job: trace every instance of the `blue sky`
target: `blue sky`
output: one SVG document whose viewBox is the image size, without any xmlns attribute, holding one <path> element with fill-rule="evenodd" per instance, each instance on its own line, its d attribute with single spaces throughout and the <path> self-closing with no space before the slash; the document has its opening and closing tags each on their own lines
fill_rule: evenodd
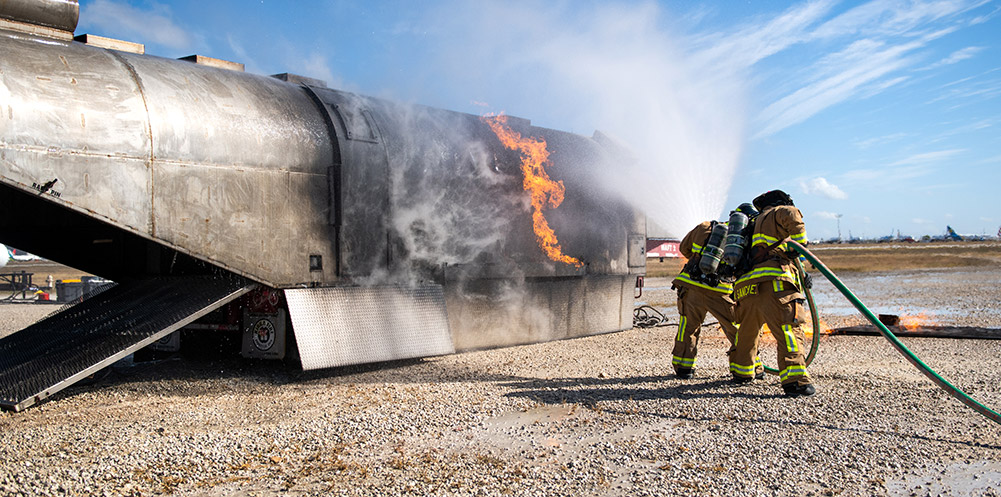
<svg viewBox="0 0 1001 497">
<path fill-rule="evenodd" d="M 198 54 L 244 63 L 249 73 L 270 74 L 289 72 L 322 79 L 334 88 L 476 114 L 502 112 L 531 119 L 533 124 L 588 135 L 598 129 L 623 141 L 635 151 L 638 159 L 610 175 L 609 184 L 646 211 L 664 234 L 680 236 L 701 219 L 721 218 L 738 204 L 775 187 L 789 192 L 804 214 L 811 239 L 841 236 L 941 235 L 949 224 L 960 233 L 996 235 L 1001 225 L 998 191 L 1001 186 L 1001 4 L 999 0 L 746 2 L 524 1 L 324 1 L 223 0 L 203 1 L 82 0 L 77 31 L 144 43 L 148 54 L 169 57 Z"/>
</svg>

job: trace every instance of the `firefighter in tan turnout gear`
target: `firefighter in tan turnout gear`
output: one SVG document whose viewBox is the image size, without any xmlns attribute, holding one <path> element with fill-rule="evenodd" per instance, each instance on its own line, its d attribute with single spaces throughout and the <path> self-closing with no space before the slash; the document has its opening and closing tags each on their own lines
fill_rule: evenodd
<svg viewBox="0 0 1001 497">
<path fill-rule="evenodd" d="M 702 324 L 707 314 L 712 314 L 718 321 L 729 343 L 733 346 L 737 333 L 734 315 L 734 302 L 731 296 L 733 284 L 723 281 L 707 281 L 699 276 L 699 259 L 711 234 L 713 223 L 707 220 L 693 229 L 680 241 L 679 252 L 689 260 L 682 271 L 672 282 L 672 288 L 677 289 L 678 295 L 677 302 L 680 319 L 672 353 L 672 365 L 677 377 L 684 379 L 693 378 L 697 356 L 697 350 Z M 756 376 L 760 378 L 765 374 L 760 361 L 756 361 Z M 748 203 L 740 206 L 749 212 L 751 207 Z"/>
<path fill-rule="evenodd" d="M 777 342 L 779 376 L 786 396 L 807 396 L 816 393 L 807 372 L 805 362 L 805 335 L 802 325 L 805 319 L 801 284 L 809 285 L 809 280 L 800 283 L 794 260 L 796 253 L 790 252 L 783 240 L 788 238 L 806 246 L 807 238 L 801 212 L 794 205 L 790 196 L 778 189 L 764 193 L 753 200 L 753 204 L 760 212 L 756 220 L 751 243 L 750 269 L 734 283 L 734 296 L 736 300 L 736 318 L 740 325 L 735 346 L 730 356 L 730 369 L 735 382 L 751 382 L 754 378 L 758 339 L 763 325 L 767 325 Z"/>
</svg>

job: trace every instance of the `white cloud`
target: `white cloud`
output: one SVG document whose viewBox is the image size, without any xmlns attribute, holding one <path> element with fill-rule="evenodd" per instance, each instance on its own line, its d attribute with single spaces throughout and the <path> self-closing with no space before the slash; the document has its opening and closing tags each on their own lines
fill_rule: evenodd
<svg viewBox="0 0 1001 497">
<path fill-rule="evenodd" d="M 775 18 L 768 20 L 763 24 L 755 23 L 742 26 L 734 34 L 722 37 L 713 36 L 695 40 L 696 45 L 711 47 L 702 52 L 707 60 L 719 62 L 724 66 L 735 64 L 748 67 L 763 59 L 780 52 L 794 45 L 805 41 L 810 37 L 809 28 L 825 16 L 835 4 L 831 1 L 825 0 L 805 3 L 794 6 Z"/>
<path fill-rule="evenodd" d="M 902 159 L 889 164 L 888 166 L 910 165 L 914 165 L 934 163 L 943 161 L 965 151 L 964 149 L 953 149 L 951 150 L 944 150 L 911 155 L 911 156 Z"/>
<path fill-rule="evenodd" d="M 835 213 L 823 211 L 813 213 L 816 217 L 824 219 L 837 219 L 842 215 Z"/>
<path fill-rule="evenodd" d="M 820 195 L 832 199 L 843 199 L 847 198 L 847 194 L 837 186 L 828 182 L 826 178 L 820 177 L 808 180 L 800 181 L 801 190 L 805 193 L 813 195 Z"/>
<path fill-rule="evenodd" d="M 824 54 L 810 67 L 798 73 L 787 70 L 784 83 L 790 90 L 778 96 L 759 113 L 754 139 L 766 138 L 786 128 L 803 122 L 826 109 L 844 102 L 871 97 L 910 80 L 903 71 L 912 70 L 924 57 L 923 51 L 931 42 L 959 29 L 954 18 L 975 7 L 968 2 L 956 1 L 917 1 L 873 0 L 851 9 L 818 26 L 813 26 L 816 16 L 826 14 L 831 6 L 826 2 L 816 2 L 787 11 L 780 19 L 797 14 L 793 19 L 805 21 L 789 24 L 778 39 L 785 42 L 768 45 L 772 50 L 763 50 L 761 37 L 740 36 L 743 30 L 735 38 L 750 45 L 743 50 L 761 54 L 750 58 L 752 64 L 763 58 L 791 48 L 797 44 L 815 48 L 814 53 Z M 954 52 L 940 63 L 954 63 L 973 56 L 981 49 L 975 46 Z M 774 23 L 768 22 L 761 29 L 767 33 L 773 32 Z M 741 49 L 735 46 L 729 49 L 739 55 Z"/>
<path fill-rule="evenodd" d="M 816 68 L 821 79 L 806 84 L 787 96 L 783 97 L 764 108 L 758 117 L 760 129 L 754 138 L 764 138 L 793 125 L 798 124 L 827 108 L 847 100 L 867 89 L 866 85 L 875 82 L 894 71 L 907 67 L 911 62 L 906 55 L 923 46 L 923 42 L 915 41 L 897 46 L 889 46 L 869 40 L 862 40 L 854 43 L 841 52 L 830 55 L 819 62 Z M 868 89 L 868 96 L 874 93 Z"/>
<path fill-rule="evenodd" d="M 906 137 L 906 133 L 899 132 L 887 135 L 860 140 L 855 142 L 856 147 L 863 150 L 876 146 L 896 141 Z"/>
<path fill-rule="evenodd" d="M 979 52 L 983 51 L 987 47 L 967 47 L 954 52 L 947 57 L 927 67 L 926 69 L 932 69 L 943 66 L 954 64 L 973 57 Z"/>
<path fill-rule="evenodd" d="M 1001 7 L 996 7 L 993 11 L 988 14 L 976 17 L 969 22 L 970 25 L 976 25 L 981 24 L 988 21 L 997 15 L 1001 11 Z"/>
<path fill-rule="evenodd" d="M 177 51 L 188 52 L 195 50 L 195 47 L 202 44 L 199 38 L 174 23 L 169 5 L 150 3 L 148 9 L 141 9 L 125 3 L 112 0 L 96 0 L 81 7 L 80 19 L 86 19 L 89 24 L 101 30 L 97 35 L 134 40 L 140 40 L 141 43 L 152 42 Z"/>
</svg>

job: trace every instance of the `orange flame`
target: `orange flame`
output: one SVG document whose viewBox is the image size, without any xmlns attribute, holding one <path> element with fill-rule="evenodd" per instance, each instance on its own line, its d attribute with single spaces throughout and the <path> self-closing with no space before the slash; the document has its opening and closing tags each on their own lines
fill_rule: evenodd
<svg viewBox="0 0 1001 497">
<path fill-rule="evenodd" d="M 899 318 L 899 326 L 905 330 L 912 331 L 927 325 L 932 325 L 933 318 L 924 312 L 921 312 L 917 315 L 901 315 Z"/>
<path fill-rule="evenodd" d="M 547 206 L 554 208 L 558 207 L 564 199 L 565 189 L 562 181 L 553 181 L 546 172 L 544 166 L 550 162 L 545 140 L 532 137 L 525 138 L 519 133 L 506 126 L 507 115 L 488 115 L 480 117 L 492 130 L 507 149 L 519 151 L 522 159 L 523 187 L 530 195 L 532 208 L 533 226 L 539 245 L 551 260 L 575 265 L 579 267 L 583 264 L 576 258 L 563 254 L 560 244 L 554 232 L 543 215 L 542 209 Z"/>
<path fill-rule="evenodd" d="M 819 318 L 817 319 L 819 328 L 818 333 L 822 335 L 832 333 L 832 328 L 823 319 Z M 807 320 L 803 325 L 804 332 L 807 337 L 812 337 L 814 331 L 812 324 L 812 320 Z"/>
<path fill-rule="evenodd" d="M 759 343 L 771 344 L 776 342 L 767 324 L 762 324 L 761 329 L 761 334 L 759 338 Z M 805 337 L 812 340 L 814 332 L 812 322 L 812 320 L 808 320 L 801 324 Z M 823 335 L 833 333 L 832 328 L 822 319 L 818 318 L 819 334 Z"/>
</svg>

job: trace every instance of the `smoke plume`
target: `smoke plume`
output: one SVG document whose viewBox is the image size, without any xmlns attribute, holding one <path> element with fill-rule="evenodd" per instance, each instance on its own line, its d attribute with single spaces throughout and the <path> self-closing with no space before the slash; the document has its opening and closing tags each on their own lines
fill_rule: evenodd
<svg viewBox="0 0 1001 497">
<path fill-rule="evenodd" d="M 734 206 L 723 206 L 742 150 L 745 116 L 741 79 L 717 56 L 711 58 L 685 46 L 685 40 L 666 30 L 671 15 L 655 3 L 513 2 L 454 2 L 430 10 L 421 25 L 428 29 L 425 40 L 428 60 L 423 72 L 408 78 L 420 85 L 411 97 L 434 106 L 450 106 L 442 94 L 453 102 L 460 96 L 471 105 L 467 112 L 481 111 L 473 102 L 488 102 L 494 110 L 532 119 L 534 124 L 589 135 L 596 129 L 617 138 L 634 152 L 635 160 L 625 159 L 608 173 L 603 183 L 640 209 L 668 235 L 682 236 L 699 221 L 717 218 Z"/>
</svg>

